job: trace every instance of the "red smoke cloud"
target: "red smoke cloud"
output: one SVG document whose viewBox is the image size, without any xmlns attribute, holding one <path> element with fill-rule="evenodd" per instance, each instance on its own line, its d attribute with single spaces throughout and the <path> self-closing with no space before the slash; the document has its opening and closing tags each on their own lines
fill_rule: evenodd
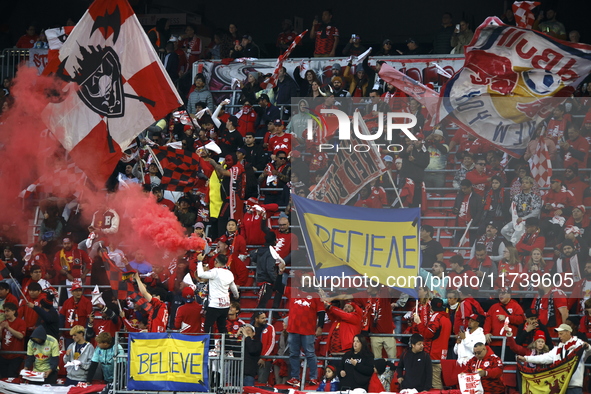
<svg viewBox="0 0 591 394">
<path fill-rule="evenodd" d="M 31 206 L 27 214 L 22 213 L 23 200 L 17 196 L 24 189 L 43 175 L 50 177 L 56 167 L 64 166 L 66 154 L 62 147 L 47 131 L 40 114 L 51 99 L 55 99 L 56 95 L 47 92 L 59 92 L 62 82 L 50 77 L 38 76 L 35 68 L 20 68 L 9 94 L 15 100 L 9 111 L 0 117 L 0 142 L 3 146 L 0 150 L 0 181 L 3 189 L 0 195 L 0 224 L 15 224 L 16 227 L 9 236 L 22 242 L 27 242 L 28 220 L 32 217 Z M 152 264 L 163 264 L 160 257 L 166 254 L 172 257 L 183 254 L 185 250 L 202 250 L 206 243 L 198 237 L 186 237 L 184 230 L 173 213 L 157 204 L 153 195 L 144 193 L 138 185 L 107 196 L 104 190 L 98 191 L 86 184 L 72 184 L 73 188 L 68 193 L 78 191 L 85 222 L 89 225 L 92 219 L 92 214 L 101 207 L 107 206 L 118 212 L 121 221 L 119 231 L 113 240 L 122 246 L 127 253 L 142 248 Z"/>
</svg>

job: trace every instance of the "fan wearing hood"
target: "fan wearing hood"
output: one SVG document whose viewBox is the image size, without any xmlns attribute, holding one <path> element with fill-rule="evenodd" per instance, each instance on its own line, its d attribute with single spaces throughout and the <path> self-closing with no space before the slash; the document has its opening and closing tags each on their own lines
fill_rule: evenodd
<svg viewBox="0 0 591 394">
<path fill-rule="evenodd" d="M 47 334 L 44 326 L 38 326 L 32 333 L 27 346 L 27 355 L 25 359 L 25 369 L 37 372 L 43 372 L 45 379 L 44 384 L 55 384 L 57 380 L 57 374 L 59 362 L 59 357 L 60 353 L 58 340 L 52 336 Z"/>
</svg>

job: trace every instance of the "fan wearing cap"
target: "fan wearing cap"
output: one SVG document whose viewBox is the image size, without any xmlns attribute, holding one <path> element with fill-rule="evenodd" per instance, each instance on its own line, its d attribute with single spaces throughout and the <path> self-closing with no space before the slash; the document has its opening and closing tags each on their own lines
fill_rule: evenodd
<svg viewBox="0 0 591 394">
<path fill-rule="evenodd" d="M 538 248 L 543 250 L 545 246 L 546 241 L 544 236 L 543 236 L 539 227 L 539 220 L 535 217 L 530 217 L 525 220 L 525 232 L 515 246 L 518 252 L 521 257 L 521 262 L 524 264 L 533 249 Z"/>
<path fill-rule="evenodd" d="M 466 174 L 466 178 L 472 182 L 472 186 L 474 191 L 481 196 L 484 196 L 485 190 L 490 187 L 491 178 L 487 172 L 486 163 L 486 158 L 482 155 L 478 155 L 475 160 L 476 167 L 470 171 Z"/>
<path fill-rule="evenodd" d="M 240 42 L 235 45 L 233 50 L 230 53 L 230 57 L 235 59 L 240 58 L 260 58 L 260 50 L 258 46 L 254 43 L 252 37 L 249 35 L 243 35 Z"/>
<path fill-rule="evenodd" d="M 539 312 L 539 321 L 547 326 L 549 331 L 563 323 L 565 323 L 568 317 L 568 306 L 566 293 L 557 287 L 548 286 L 544 281 L 541 281 L 538 288 L 538 293 L 532 301 L 531 308 Z"/>
<path fill-rule="evenodd" d="M 475 247 L 478 245 L 484 245 L 486 249 L 487 254 L 492 261 L 498 263 L 503 257 L 503 253 L 505 249 L 505 239 L 498 234 L 501 226 L 498 222 L 491 221 L 487 223 L 485 233 L 481 237 L 477 239 L 472 248 L 471 253 L 472 258 L 475 253 Z"/>
<path fill-rule="evenodd" d="M 430 303 L 430 318 L 424 322 L 417 314 L 413 315 L 414 323 L 413 330 L 423 336 L 424 340 L 424 349 L 430 356 L 431 360 L 443 360 L 447 359 L 448 347 L 448 340 L 452 332 L 452 325 L 442 299 L 440 298 L 433 298 Z M 433 364 L 432 383 L 433 388 L 442 390 L 443 386 L 441 376 L 441 364 Z"/>
<path fill-rule="evenodd" d="M 182 288 L 181 296 L 185 304 L 179 307 L 176 312 L 174 324 L 176 329 L 185 334 L 193 334 L 202 333 L 202 305 L 195 301 L 195 291 L 189 286 Z"/>
<path fill-rule="evenodd" d="M 287 158 L 287 151 L 280 150 L 275 153 L 275 160 L 267 165 L 262 173 L 259 177 L 259 182 L 262 182 L 264 188 L 268 188 L 281 189 L 281 191 L 275 190 L 265 190 L 264 193 L 266 203 L 276 203 L 281 206 L 287 205 L 289 198 L 289 189 L 287 185 L 291 177 L 291 166 Z"/>
<path fill-rule="evenodd" d="M 288 155 L 292 151 L 292 147 L 295 143 L 297 146 L 297 141 L 293 141 L 293 136 L 284 132 L 285 127 L 284 122 L 280 119 L 275 119 L 273 122 L 274 127 L 272 136 L 270 136 L 268 145 L 267 150 L 271 155 L 271 160 L 275 160 L 278 151 L 285 151 Z"/>
<path fill-rule="evenodd" d="M 524 312 L 520 304 L 511 298 L 511 288 L 507 287 L 499 289 L 498 296 L 499 302 L 491 306 L 487 313 L 484 328 L 484 332 L 488 343 L 495 351 L 497 346 L 499 351 L 503 341 L 499 340 L 494 340 L 490 337 L 503 335 L 504 331 L 503 330 L 506 317 L 509 319 L 509 327 L 515 332 L 517 332 L 517 327 L 525 322 Z"/>
<path fill-rule="evenodd" d="M 566 324 L 562 324 L 554 330 L 558 333 L 560 341 L 558 345 L 547 353 L 539 355 L 523 356 L 518 356 L 516 361 L 537 364 L 551 364 L 564 359 L 583 347 L 584 351 L 581 360 L 586 360 L 591 354 L 591 346 L 586 342 L 576 337 L 572 337 L 572 328 Z M 581 362 L 579 362 L 569 381 L 566 393 L 582 393 L 582 389 L 584 378 L 585 365 Z"/>
<path fill-rule="evenodd" d="M 458 357 L 458 365 L 466 365 L 470 359 L 474 358 L 474 346 L 478 343 L 485 343 L 486 340 L 482 326 L 484 325 L 485 320 L 485 316 L 477 313 L 472 313 L 468 318 L 468 327 L 467 331 L 460 330 L 457 336 L 454 351 Z"/>
<path fill-rule="evenodd" d="M 92 303 L 88 298 L 83 296 L 83 289 L 79 282 L 74 282 L 70 289 L 72 296 L 65 301 L 60 310 L 60 323 L 61 327 L 68 329 L 78 325 L 86 327 L 88 317 L 92 312 Z M 64 336 L 66 347 L 70 344 L 72 340 L 68 332 L 64 332 Z"/>
<path fill-rule="evenodd" d="M 458 334 L 461 331 L 465 331 L 465 327 L 469 326 L 469 320 L 471 315 L 476 314 L 484 316 L 486 315 L 480 304 L 473 296 L 477 294 L 478 290 L 468 286 L 463 286 L 458 289 L 460 300 L 460 304 L 457 308 L 454 323 L 454 333 Z M 458 265 L 457 257 L 461 257 L 461 255 L 455 255 L 449 260 L 452 266 L 452 270 L 454 269 L 454 265 Z M 480 325 L 480 326 L 481 328 L 484 323 L 484 319 Z M 465 276 L 467 279 L 469 284 L 469 276 Z M 449 282 L 453 283 L 453 279 Z"/>
<path fill-rule="evenodd" d="M 478 373 L 481 377 L 481 383 L 485 393 L 490 394 L 505 394 L 505 387 L 502 379 L 503 371 L 503 361 L 483 342 L 474 343 L 473 352 L 474 356 L 468 361 L 463 371 L 461 372 L 472 373 Z"/>
<path fill-rule="evenodd" d="M 261 109 L 261 112 L 259 112 L 259 123 L 257 127 L 256 136 L 259 137 L 264 137 L 267 131 L 267 125 L 272 122 L 276 119 L 280 119 L 281 117 L 280 109 L 276 106 L 272 105 L 269 96 L 265 93 L 263 93 L 258 96 L 258 103 Z"/>
</svg>

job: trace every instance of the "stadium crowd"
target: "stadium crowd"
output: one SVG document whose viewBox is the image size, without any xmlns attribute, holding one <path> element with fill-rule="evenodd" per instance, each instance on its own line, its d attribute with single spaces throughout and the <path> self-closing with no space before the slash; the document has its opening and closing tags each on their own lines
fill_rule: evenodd
<svg viewBox="0 0 591 394">
<path fill-rule="evenodd" d="M 0 266 L 0 376 L 16 378 L 22 368 L 44 373 L 46 383 L 55 383 L 61 375 L 67 384 L 93 381 L 99 365 L 105 382 L 113 382 L 113 356 L 124 351 L 113 342 L 117 331 L 140 332 L 226 333 L 246 342 L 245 385 L 300 385 L 303 381 L 322 392 L 358 387 L 373 392 L 450 387 L 446 360 L 454 360 L 454 370 L 479 373 L 486 393 L 504 393 L 507 380 L 504 363 L 518 361 L 535 365 L 550 364 L 582 345 L 589 356 L 587 338 L 591 333 L 591 222 L 585 208 L 591 206 L 589 147 L 591 140 L 591 87 L 586 84 L 556 109 L 535 132 L 544 136 L 555 172 L 549 190 L 539 190 L 526 160 L 535 153 L 533 144 L 523 160 L 509 159 L 487 142 L 449 124 L 431 127 L 428 113 L 419 103 L 376 77 L 381 63 L 371 67 L 367 58 L 353 71 L 353 60 L 344 68 L 336 64 L 329 79 L 321 80 L 309 69 L 302 79 L 280 71 L 277 87 L 267 92 L 259 86 L 263 77 L 253 70 L 240 85 L 240 110 L 232 115 L 226 100 L 215 104 L 204 75 L 198 73 L 184 98 L 188 105 L 142 132 L 139 146 L 127 150 L 106 186 L 110 194 L 135 183 L 176 216 L 186 232 L 204 238 L 205 251 L 188 251 L 169 264 L 146 260 L 145 250 L 127 250 L 124 235 L 119 233 L 120 213 L 106 205 L 95 212 L 91 223 L 84 222 L 80 210 L 65 209 L 79 202 L 38 195 L 43 216 L 35 243 L 22 248 L 9 224 L 2 224 L 0 234 L 3 250 Z M 361 112 L 370 130 L 385 111 L 407 111 L 420 120 L 412 130 L 416 141 L 399 134 L 393 142 L 405 146 L 398 155 L 381 151 L 388 173 L 369 183 L 349 204 L 367 208 L 418 207 L 422 202 L 423 218 L 420 230 L 423 285 L 419 287 L 416 301 L 402 292 L 380 287 L 327 294 L 304 285 L 310 273 L 298 268 L 305 261 L 300 234 L 293 233 L 291 193 L 308 197 L 330 164 L 330 156 L 316 149 L 326 136 L 316 132 L 313 141 L 303 138 L 310 115 L 322 107 Z M 189 154 L 197 153 L 199 164 L 192 192 L 172 194 L 148 149 L 175 142 Z M 183 39 L 168 41 L 166 20 L 148 33 L 154 44 L 168 55 L 180 50 L 170 76 L 183 77 L 204 51 L 188 26 Z M 104 288 L 110 284 L 104 269 L 105 249 L 116 267 L 133 274 L 141 295 L 152 307 L 149 314 Z M 329 26 L 332 14 L 326 10 L 313 29 L 317 56 L 334 56 L 339 29 Z M 251 37 L 245 36 L 231 49 L 214 39 L 210 52 L 229 50 L 228 57 L 256 57 Z M 447 46 L 461 48 L 464 39 L 452 27 L 450 15 L 445 14 L 443 28 L 448 30 Z M 567 38 L 550 9 L 539 29 Z M 585 366 L 581 363 L 570 380 L 568 393 L 583 392 Z M 357 37 L 345 47 L 353 57 L 364 52 Z M 6 81 L 2 111 L 10 111 L 10 81 Z M 277 47 L 284 48 L 293 37 L 287 24 Z M 308 376 L 301 376 L 301 351 L 310 367 Z M 102 285 L 102 298 L 92 296 L 89 286 Z M 287 110 L 293 97 L 302 97 L 294 111 Z M 338 357 L 319 366 L 317 356 Z M 409 54 L 418 53 L 409 40 Z M 186 64 L 177 62 L 190 53 Z M 358 98 L 351 106 L 346 97 Z M 467 253 L 451 252 L 457 246 Z M 240 38 L 234 27 L 229 32 Z"/>
</svg>

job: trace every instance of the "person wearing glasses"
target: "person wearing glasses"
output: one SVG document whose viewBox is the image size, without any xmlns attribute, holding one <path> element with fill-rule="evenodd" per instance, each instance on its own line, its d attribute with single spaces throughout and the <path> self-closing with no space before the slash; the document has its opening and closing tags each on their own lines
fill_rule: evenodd
<svg viewBox="0 0 591 394">
<path fill-rule="evenodd" d="M 281 191 L 277 190 L 264 190 L 265 200 L 264 200 L 266 204 L 276 203 L 280 206 L 287 206 L 290 191 L 287 185 L 291 177 L 291 166 L 287 159 L 287 155 L 286 151 L 280 150 L 275 153 L 275 160 L 268 164 L 266 166 L 263 172 L 259 177 L 259 182 L 261 182 L 263 188 L 282 189 Z"/>
<path fill-rule="evenodd" d="M 466 174 L 466 178 L 472 182 L 473 191 L 479 195 L 484 196 L 484 191 L 490 188 L 491 177 L 487 174 L 486 161 L 483 155 L 479 155 L 476 159 L 475 168 Z"/>
<path fill-rule="evenodd" d="M 474 355 L 468 362 L 463 372 L 468 373 L 478 373 L 481 378 L 481 383 L 485 393 L 490 394 L 501 394 L 505 393 L 505 387 L 502 380 L 503 370 L 503 361 L 493 352 L 491 348 L 487 346 L 482 342 L 479 342 L 475 344 L 473 349 Z"/>
</svg>

